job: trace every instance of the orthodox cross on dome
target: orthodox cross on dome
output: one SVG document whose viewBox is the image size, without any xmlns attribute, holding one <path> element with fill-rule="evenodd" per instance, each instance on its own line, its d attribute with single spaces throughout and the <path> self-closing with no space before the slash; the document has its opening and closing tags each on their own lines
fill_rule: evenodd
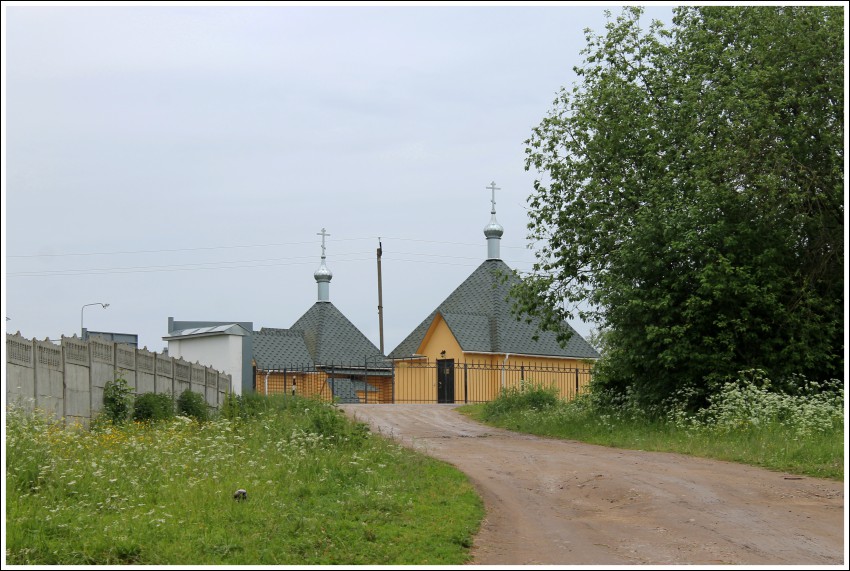
<svg viewBox="0 0 850 571">
<path fill-rule="evenodd" d="M 492 192 L 491 204 L 492 206 L 491 213 L 495 215 L 495 203 L 496 205 L 495 196 L 495 191 L 498 190 L 502 190 L 498 187 L 496 187 L 496 183 L 493 181 L 490 186 L 484 187 L 491 190 Z"/>
<path fill-rule="evenodd" d="M 321 244 L 322 252 L 322 258 L 325 258 L 325 237 L 327 237 L 331 235 L 327 233 L 326 234 L 326 229 L 322 228 L 321 232 L 316 234 L 322 236 L 322 246 Z"/>
<path fill-rule="evenodd" d="M 495 191 L 500 189 L 495 182 L 491 182 L 490 186 L 484 187 L 492 191 L 491 204 L 491 216 L 490 223 L 484 229 L 484 234 L 487 240 L 488 252 L 488 260 L 500 259 L 499 242 L 504 232 L 504 228 L 500 225 L 496 219 L 495 200 Z"/>
<path fill-rule="evenodd" d="M 329 283 L 333 276 L 332 272 L 326 267 L 325 261 L 326 257 L 325 252 L 326 247 L 325 242 L 325 238 L 330 236 L 323 227 L 322 231 L 316 235 L 322 236 L 322 252 L 320 266 L 314 273 L 314 277 L 318 285 L 318 302 L 329 302 Z"/>
</svg>

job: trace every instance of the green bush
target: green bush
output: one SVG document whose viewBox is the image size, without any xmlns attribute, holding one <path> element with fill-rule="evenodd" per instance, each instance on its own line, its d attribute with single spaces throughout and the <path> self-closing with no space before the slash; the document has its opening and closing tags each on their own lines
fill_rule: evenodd
<svg viewBox="0 0 850 571">
<path fill-rule="evenodd" d="M 154 422 L 171 419 L 175 416 L 174 407 L 174 402 L 170 394 L 145 393 L 137 396 L 134 405 L 133 417 L 135 421 L 144 422 Z"/>
<path fill-rule="evenodd" d="M 103 398 L 103 413 L 107 419 L 116 424 L 124 423 L 129 417 L 132 409 L 133 399 L 133 389 L 129 387 L 126 380 L 121 378 L 117 378 L 113 381 L 108 381 L 104 387 Z"/>
<path fill-rule="evenodd" d="M 180 415 L 191 417 L 199 421 L 206 421 L 209 417 L 208 406 L 203 395 L 192 391 L 186 388 L 179 396 L 177 402 L 177 410 Z"/>
<path fill-rule="evenodd" d="M 303 411 L 303 403 L 311 399 L 295 398 L 281 394 L 267 396 L 252 391 L 239 395 L 232 393 L 227 394 L 221 408 L 221 416 L 229 420 L 244 420 L 256 417 L 261 414 L 272 411 L 281 412 L 297 410 Z"/>
<path fill-rule="evenodd" d="M 553 386 L 548 387 L 538 384 L 524 384 L 520 388 L 514 387 L 503 389 L 497 398 L 485 404 L 484 411 L 485 417 L 495 417 L 509 412 L 521 410 L 541 410 L 555 406 L 559 403 L 557 389 Z"/>
<path fill-rule="evenodd" d="M 220 408 L 220 414 L 222 418 L 229 420 L 234 420 L 247 418 L 247 414 L 246 407 L 241 396 L 232 392 L 226 394 L 223 402 Z"/>
<path fill-rule="evenodd" d="M 765 371 L 758 369 L 741 370 L 737 378 L 724 384 L 718 393 L 709 398 L 709 406 L 689 416 L 673 411 L 669 417 L 681 426 L 696 429 L 707 429 L 717 432 L 743 432 L 762 429 L 773 425 L 793 432 L 796 438 L 805 438 L 812 434 L 826 434 L 840 431 L 843 425 L 844 409 L 844 389 L 839 380 L 832 380 L 819 383 L 797 376 L 798 384 L 794 389 L 797 394 L 791 396 L 783 391 L 775 391 Z"/>
<path fill-rule="evenodd" d="M 337 406 L 307 398 L 308 406 L 305 410 L 309 413 L 310 423 L 315 433 L 339 444 L 347 444 L 358 448 L 365 440 L 370 432 L 367 424 L 348 421 Z"/>
</svg>

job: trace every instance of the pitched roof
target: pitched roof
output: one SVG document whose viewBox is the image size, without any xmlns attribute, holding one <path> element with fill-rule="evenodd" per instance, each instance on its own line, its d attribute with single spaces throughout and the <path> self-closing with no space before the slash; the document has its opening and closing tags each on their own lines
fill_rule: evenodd
<svg viewBox="0 0 850 571">
<path fill-rule="evenodd" d="M 249 331 L 239 324 L 234 323 L 213 326 L 189 328 L 178 330 L 169 331 L 169 335 L 163 337 L 164 340 L 176 339 L 184 337 L 195 337 L 216 335 L 220 335 L 224 334 L 241 336 L 250 335 Z"/>
<path fill-rule="evenodd" d="M 358 365 L 368 357 L 376 357 L 381 355 L 381 351 L 330 302 L 317 302 L 292 325 L 291 330 L 302 332 L 307 349 L 316 364 L 321 365 L 339 364 Z"/>
<path fill-rule="evenodd" d="M 259 369 L 272 369 L 294 366 L 308 367 L 338 365 L 358 367 L 368 366 L 373 367 L 388 366 L 379 349 L 330 302 L 317 302 L 288 329 L 264 328 L 254 334 L 254 358 Z"/>
<path fill-rule="evenodd" d="M 305 344 L 302 332 L 283 329 L 263 328 L 259 331 L 254 333 L 254 340 L 253 353 L 256 364 L 259 369 L 266 370 L 297 366 L 312 370 L 315 364 Z"/>
<path fill-rule="evenodd" d="M 417 351 L 437 313 L 441 315 L 464 352 L 515 353 L 519 354 L 576 358 L 599 358 L 598 352 L 565 321 L 564 325 L 574 332 L 564 349 L 559 345 L 553 332 L 541 331 L 537 328 L 538 321 L 533 319 L 528 323 L 513 316 L 510 309 L 509 288 L 519 280 L 502 260 L 492 259 L 484 262 L 463 282 L 418 326 L 388 356 L 395 358 L 409 357 Z M 532 339 L 536 334 L 538 341 Z"/>
</svg>

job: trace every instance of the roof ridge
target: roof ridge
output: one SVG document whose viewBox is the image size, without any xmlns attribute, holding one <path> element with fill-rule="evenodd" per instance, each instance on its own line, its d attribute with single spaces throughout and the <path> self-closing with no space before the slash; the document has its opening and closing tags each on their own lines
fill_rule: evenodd
<svg viewBox="0 0 850 571">
<path fill-rule="evenodd" d="M 337 312 L 339 316 L 349 324 L 355 332 L 361 336 L 362 340 L 366 341 L 372 346 L 380 353 L 380 349 L 376 346 L 372 342 L 360 329 L 337 308 L 334 305 L 334 308 Z"/>
<path fill-rule="evenodd" d="M 489 259 L 483 261 L 474 271 L 457 286 L 450 293 L 424 320 L 388 354 L 393 355 L 403 349 L 412 354 L 418 347 L 424 337 L 426 332 L 436 313 L 448 313 L 474 315 L 488 316 L 492 315 L 488 312 L 458 311 L 452 311 L 446 310 L 444 306 L 458 296 L 465 288 L 470 287 L 470 282 L 473 282 L 479 278 L 481 274 L 487 272 L 490 276 L 494 276 L 492 270 L 503 266 L 510 269 L 505 262 L 499 259 Z M 417 347 L 406 347 L 415 342 Z"/>
</svg>

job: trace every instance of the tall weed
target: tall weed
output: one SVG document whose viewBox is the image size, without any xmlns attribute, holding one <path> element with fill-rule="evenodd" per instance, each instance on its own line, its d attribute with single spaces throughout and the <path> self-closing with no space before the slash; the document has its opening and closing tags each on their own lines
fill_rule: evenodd
<svg viewBox="0 0 850 571">
<path fill-rule="evenodd" d="M 464 475 L 442 462 L 421 456 L 394 443 L 370 435 L 364 425 L 349 422 L 335 407 L 302 397 L 260 397 L 244 395 L 230 403 L 232 418 L 222 415 L 201 424 L 184 415 L 156 423 L 105 423 L 93 431 L 73 430 L 22 410 L 11 410 L 7 416 L 6 465 L 6 562 L 15 565 L 343 565 L 456 565 L 468 560 L 468 550 L 483 513 L 481 501 Z M 248 500 L 236 503 L 232 495 L 236 489 L 247 489 Z"/>
<path fill-rule="evenodd" d="M 717 394 L 709 398 L 709 406 L 692 414 L 685 414 L 681 408 L 671 407 L 669 418 L 679 427 L 688 430 L 720 432 L 748 431 L 772 426 L 788 432 L 799 438 L 804 438 L 814 434 L 824 434 L 843 427 L 844 405 L 844 389 L 839 381 L 833 380 L 822 384 L 800 378 L 794 395 L 772 390 L 772 384 L 763 370 L 757 369 L 741 371 L 738 378 L 724 384 Z"/>
<path fill-rule="evenodd" d="M 472 416 L 501 427 L 541 435 L 563 437 L 616 447 L 672 451 L 741 462 L 820 477 L 843 478 L 844 388 L 838 381 L 819 384 L 795 376 L 793 394 L 776 389 L 763 371 L 752 369 L 741 372 L 737 378 L 726 383 L 704 408 L 693 411 L 691 406 L 698 391 L 683 388 L 664 403 L 647 408 L 632 392 L 616 393 L 601 391 L 596 386 L 569 402 L 559 401 L 541 406 L 523 390 L 506 391 L 493 401 L 467 410 Z M 790 382 L 786 379 L 779 385 L 785 388 Z"/>
</svg>

